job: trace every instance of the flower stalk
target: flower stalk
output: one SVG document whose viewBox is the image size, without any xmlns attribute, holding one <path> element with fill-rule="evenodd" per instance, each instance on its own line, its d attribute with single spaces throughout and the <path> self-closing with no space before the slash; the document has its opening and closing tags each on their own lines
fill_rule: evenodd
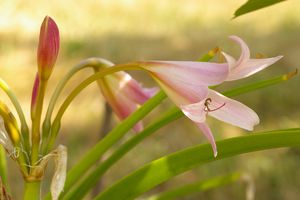
<svg viewBox="0 0 300 200">
<path fill-rule="evenodd" d="M 40 181 L 36 181 L 32 182 L 26 181 L 25 184 L 24 196 L 24 200 L 40 200 L 41 198 L 41 192 L 40 194 L 41 188 L 41 183 Z"/>
</svg>

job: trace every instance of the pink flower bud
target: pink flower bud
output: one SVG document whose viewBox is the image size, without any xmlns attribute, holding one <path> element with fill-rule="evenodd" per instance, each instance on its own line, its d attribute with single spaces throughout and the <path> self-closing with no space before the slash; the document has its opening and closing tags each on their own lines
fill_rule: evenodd
<svg viewBox="0 0 300 200">
<path fill-rule="evenodd" d="M 52 70 L 57 58 L 59 50 L 59 31 L 57 26 L 53 19 L 47 16 L 46 16 L 41 26 L 40 33 L 38 49 L 37 56 L 38 70 L 39 76 L 40 76 L 42 80 L 46 80 L 50 77 Z"/>
</svg>

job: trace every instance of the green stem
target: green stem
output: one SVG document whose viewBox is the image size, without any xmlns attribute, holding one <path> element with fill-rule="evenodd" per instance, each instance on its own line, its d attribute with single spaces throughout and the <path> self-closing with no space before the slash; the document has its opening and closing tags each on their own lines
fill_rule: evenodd
<svg viewBox="0 0 300 200">
<path fill-rule="evenodd" d="M 118 200 L 120 199 L 125 200 L 134 199 L 140 195 L 175 176 L 187 171 L 197 166 L 205 164 L 214 161 L 246 153 L 258 151 L 283 147 L 293 147 L 300 146 L 300 128 L 295 129 L 281 130 L 253 134 L 222 140 L 216 142 L 218 147 L 219 153 L 216 159 L 213 155 L 210 144 L 205 144 L 194 146 L 160 158 L 155 160 L 123 178 L 105 191 L 95 198 L 95 200 L 104 200 L 108 199 L 113 200 Z"/>
<path fill-rule="evenodd" d="M 39 181 L 35 182 L 25 182 L 25 189 L 24 196 L 24 200 L 40 200 L 41 198 L 41 182 Z"/>
<path fill-rule="evenodd" d="M 48 108 L 46 113 L 44 122 L 43 123 L 43 127 L 42 132 L 43 130 L 42 150 L 43 154 L 47 153 L 46 150 L 46 146 L 48 142 L 49 132 L 51 128 L 51 117 L 57 100 L 63 89 L 69 80 L 79 71 L 88 67 L 97 68 L 109 65 L 113 64 L 112 63 L 104 59 L 100 58 L 89 58 L 85 60 L 84 60 L 70 70 L 59 83 L 56 88 L 52 96 L 51 97 Z"/>
<path fill-rule="evenodd" d="M 20 135 L 22 142 L 24 145 L 26 151 L 29 152 L 30 145 L 29 136 L 29 130 L 22 108 L 19 103 L 17 98 L 11 89 L 5 81 L 0 78 L 0 87 L 7 95 L 9 97 L 17 112 L 21 123 L 21 132 L 22 134 Z"/>
<path fill-rule="evenodd" d="M 95 81 L 104 77 L 107 75 L 120 71 L 131 70 L 144 70 L 138 64 L 132 63 L 128 63 L 130 64 L 119 65 L 113 66 L 115 67 L 106 68 L 97 73 L 96 73 L 85 80 L 75 88 L 65 100 L 58 111 L 57 115 L 54 120 L 53 123 L 51 130 L 49 142 L 47 146 L 47 152 L 51 149 L 54 144 L 59 130 L 62 117 L 66 110 L 77 95 L 84 89 L 88 86 Z"/>
<path fill-rule="evenodd" d="M 43 103 L 46 89 L 47 85 L 47 81 L 43 80 L 41 80 L 38 92 L 37 102 L 36 103 L 36 107 L 32 114 L 32 145 L 31 164 L 34 166 L 38 160 L 39 158 L 40 137 L 40 128 L 41 116 L 43 108 Z"/>
</svg>

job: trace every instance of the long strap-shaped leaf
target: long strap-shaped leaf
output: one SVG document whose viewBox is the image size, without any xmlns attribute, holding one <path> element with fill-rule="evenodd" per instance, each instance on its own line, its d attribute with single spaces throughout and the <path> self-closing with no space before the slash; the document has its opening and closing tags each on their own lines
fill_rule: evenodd
<svg viewBox="0 0 300 200">
<path fill-rule="evenodd" d="M 112 154 L 108 159 L 104 161 L 94 170 L 77 185 L 72 190 L 68 192 L 69 188 L 65 188 L 65 193 L 62 194 L 63 200 L 70 200 L 75 198 L 80 199 L 84 197 L 90 189 L 96 184 L 99 179 L 108 169 L 128 152 L 138 144 L 144 139 L 149 136 L 153 133 L 160 128 L 184 115 L 182 113 L 177 107 L 171 109 L 150 125 L 143 131 L 129 140 L 125 143 Z M 277 77 L 262 81 L 245 85 L 222 93 L 227 96 L 235 96 L 269 86 L 280 83 L 294 76 L 296 72 L 283 75 Z"/>
<path fill-rule="evenodd" d="M 300 128 L 294 129 L 280 130 L 249 135 L 222 140 L 217 142 L 217 144 L 219 151 L 217 158 L 214 157 L 209 144 L 198 145 L 161 158 L 148 164 L 124 178 L 105 191 L 95 198 L 95 200 L 121 200 L 133 199 L 138 196 L 147 191 L 175 176 L 202 164 L 250 152 L 253 152 L 261 150 L 272 149 L 282 147 L 287 147 L 300 146 Z"/>
<path fill-rule="evenodd" d="M 194 183 L 189 184 L 175 188 L 147 198 L 147 200 L 167 200 L 178 199 L 181 197 L 187 196 L 196 193 L 205 191 L 211 189 L 220 187 L 237 181 L 241 179 L 242 175 L 240 172 L 235 172 L 237 173 L 233 173 L 217 177 L 211 178 L 212 179 L 198 181 Z"/>
</svg>

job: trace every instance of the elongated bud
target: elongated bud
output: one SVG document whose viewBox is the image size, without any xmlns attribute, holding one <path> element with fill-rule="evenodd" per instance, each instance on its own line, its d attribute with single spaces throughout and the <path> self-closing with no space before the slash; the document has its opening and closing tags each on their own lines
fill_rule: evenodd
<svg viewBox="0 0 300 200">
<path fill-rule="evenodd" d="M 32 92 L 31 105 L 31 118 L 33 119 L 35 115 L 36 107 L 37 100 L 39 87 L 40 83 L 40 79 L 38 74 L 36 74 L 35 82 L 34 83 Z"/>
<path fill-rule="evenodd" d="M 59 50 L 59 31 L 57 26 L 53 19 L 48 16 L 46 16 L 41 26 L 40 33 L 38 49 L 37 55 L 38 71 L 39 74 L 42 80 L 46 80 L 50 77 L 52 70 L 57 58 Z"/>
<path fill-rule="evenodd" d="M 0 114 L 3 120 L 5 129 L 10 139 L 14 145 L 18 144 L 20 141 L 20 133 L 18 127 L 17 122 L 15 118 L 8 108 L 4 103 L 0 101 Z"/>
</svg>

